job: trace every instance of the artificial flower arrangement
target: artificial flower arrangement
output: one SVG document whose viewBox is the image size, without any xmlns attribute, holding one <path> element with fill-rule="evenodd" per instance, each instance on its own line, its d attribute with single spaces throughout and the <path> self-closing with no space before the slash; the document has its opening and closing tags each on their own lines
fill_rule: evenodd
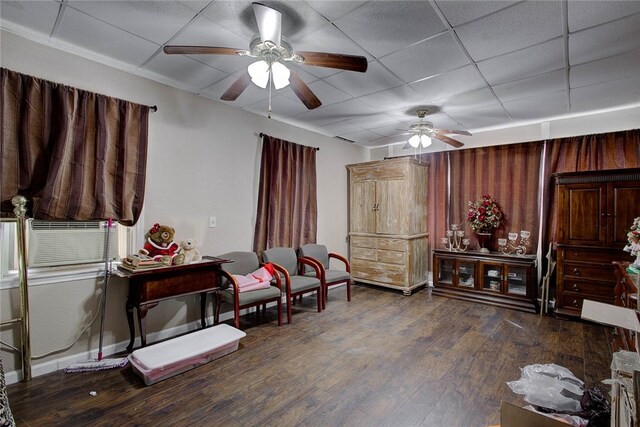
<svg viewBox="0 0 640 427">
<path fill-rule="evenodd" d="M 488 194 L 484 194 L 481 200 L 474 202 L 468 202 L 469 209 L 467 215 L 467 221 L 474 232 L 489 232 L 493 229 L 498 228 L 501 224 L 503 219 L 503 215 L 497 202 Z"/>
<path fill-rule="evenodd" d="M 623 249 L 624 251 L 628 252 L 633 256 L 637 257 L 634 265 L 640 266 L 640 217 L 635 218 L 631 227 L 628 233 L 627 232 L 628 243 Z"/>
</svg>

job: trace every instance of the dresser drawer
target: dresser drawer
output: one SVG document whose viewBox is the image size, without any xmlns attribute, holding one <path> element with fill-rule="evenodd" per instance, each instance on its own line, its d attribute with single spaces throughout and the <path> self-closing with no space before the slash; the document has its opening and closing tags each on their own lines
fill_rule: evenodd
<svg viewBox="0 0 640 427">
<path fill-rule="evenodd" d="M 405 253 L 399 251 L 381 250 L 377 250 L 377 261 L 384 263 L 397 264 L 405 264 Z"/>
<path fill-rule="evenodd" d="M 380 238 L 377 243 L 377 249 L 384 249 L 398 251 L 405 251 L 406 249 L 407 241 L 403 239 Z"/>
<path fill-rule="evenodd" d="M 573 308 L 577 310 L 582 310 L 583 301 L 586 299 L 610 304 L 614 304 L 614 298 L 612 295 L 610 298 L 602 297 L 598 297 L 590 295 L 586 295 L 569 292 L 565 292 L 562 296 L 562 307 L 567 308 Z"/>
<path fill-rule="evenodd" d="M 563 269 L 564 280 L 579 278 L 592 280 L 596 280 L 615 283 L 616 279 L 614 271 L 614 266 L 611 264 L 598 264 L 594 263 L 590 264 L 584 263 L 578 263 L 564 262 Z"/>
<path fill-rule="evenodd" d="M 610 264 L 614 261 L 620 260 L 620 253 L 616 252 L 611 252 L 601 249 L 597 250 L 593 250 L 582 248 L 563 248 L 564 261 L 593 262 L 601 264 Z"/>
<path fill-rule="evenodd" d="M 569 292 L 579 294 L 586 298 L 592 296 L 594 297 L 613 298 L 615 283 L 596 283 L 565 277 L 562 283 L 562 288 L 563 292 Z"/>
</svg>

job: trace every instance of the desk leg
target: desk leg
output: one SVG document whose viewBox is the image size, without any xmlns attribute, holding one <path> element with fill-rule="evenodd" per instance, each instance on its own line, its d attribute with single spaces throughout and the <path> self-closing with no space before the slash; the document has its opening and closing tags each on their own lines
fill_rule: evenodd
<svg viewBox="0 0 640 427">
<path fill-rule="evenodd" d="M 222 295 L 222 291 L 219 289 L 213 291 L 214 305 L 213 309 L 214 311 L 214 325 L 217 325 L 219 322 L 220 310 Z"/>
<path fill-rule="evenodd" d="M 130 340 L 129 344 L 126 349 L 130 353 L 133 349 L 135 337 L 135 329 L 133 317 L 133 304 L 127 300 L 126 305 L 126 313 L 130 334 Z"/>
<path fill-rule="evenodd" d="M 137 308 L 139 326 L 141 342 L 141 347 L 146 347 L 146 318 L 147 312 L 149 308 L 147 305 L 142 305 Z"/>
</svg>

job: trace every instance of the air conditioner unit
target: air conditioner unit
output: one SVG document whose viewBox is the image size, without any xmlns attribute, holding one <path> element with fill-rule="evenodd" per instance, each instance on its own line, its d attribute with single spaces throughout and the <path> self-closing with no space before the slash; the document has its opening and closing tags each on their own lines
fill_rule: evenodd
<svg viewBox="0 0 640 427">
<path fill-rule="evenodd" d="M 28 267 L 45 267 L 103 262 L 105 258 L 105 239 L 107 232 L 107 221 L 51 221 L 29 220 L 28 234 Z M 109 259 L 118 258 L 118 236 L 117 223 L 114 222 L 109 233 Z"/>
</svg>

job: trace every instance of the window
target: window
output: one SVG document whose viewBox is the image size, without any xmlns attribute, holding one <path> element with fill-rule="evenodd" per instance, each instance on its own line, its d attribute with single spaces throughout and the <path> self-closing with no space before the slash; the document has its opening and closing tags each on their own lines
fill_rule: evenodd
<svg viewBox="0 0 640 427">
<path fill-rule="evenodd" d="M 75 280 L 94 276 L 102 271 L 104 263 L 105 238 L 107 221 L 58 221 L 54 222 L 33 220 L 27 220 L 26 233 L 26 244 L 29 278 L 29 285 L 50 283 L 54 277 L 56 281 Z M 17 287 L 18 283 L 18 270 L 19 266 L 16 222 L 1 222 L 0 227 L 0 268 L 1 288 Z M 136 227 L 128 227 L 115 223 L 110 231 L 109 250 L 111 260 L 118 260 L 136 250 Z"/>
</svg>

